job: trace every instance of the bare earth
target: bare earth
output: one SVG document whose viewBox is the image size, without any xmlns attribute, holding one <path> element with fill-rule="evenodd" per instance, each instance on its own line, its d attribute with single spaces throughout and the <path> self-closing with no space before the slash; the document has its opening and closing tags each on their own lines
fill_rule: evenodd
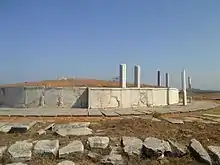
<svg viewBox="0 0 220 165">
<path fill-rule="evenodd" d="M 52 122 L 59 123 L 66 123 L 76 121 L 91 121 L 91 127 L 94 131 L 94 135 L 107 136 L 111 138 L 110 144 L 119 144 L 121 136 L 134 136 L 139 138 L 143 140 L 147 137 L 156 137 L 160 139 L 172 139 L 176 140 L 181 143 L 187 145 L 192 138 L 195 138 L 200 141 L 205 148 L 209 145 L 220 145 L 220 124 L 207 124 L 199 122 L 192 122 L 181 124 L 172 124 L 165 121 L 151 121 L 152 116 L 147 116 L 143 117 L 139 117 L 103 118 L 60 118 L 28 118 L 34 120 L 40 120 L 49 121 L 46 123 L 37 123 L 31 130 L 26 133 L 10 134 L 0 134 L 0 145 L 9 145 L 19 140 L 31 140 L 54 139 L 59 139 L 61 147 L 63 146 L 72 140 L 79 139 L 84 143 L 86 150 L 88 147 L 86 144 L 87 136 L 79 137 L 61 137 L 52 133 L 53 132 L 48 131 L 46 135 L 37 135 L 36 131 Z M 167 160 L 163 162 L 156 160 L 149 160 L 145 158 L 139 158 L 131 159 L 123 155 L 124 159 L 125 159 L 127 164 L 132 165 L 147 165 L 145 164 L 154 165 L 160 164 L 181 165 L 193 165 L 200 164 L 194 158 L 189 155 L 185 156 L 181 158 L 167 158 Z M 88 165 L 99 164 L 99 161 L 89 159 L 86 154 L 82 155 L 78 155 L 70 157 L 69 156 L 69 160 L 73 160 L 76 164 L 81 165 Z M 61 159 L 49 158 L 41 158 L 34 155 L 32 159 L 28 164 L 35 165 L 43 164 L 44 165 L 50 165 L 55 164 L 61 161 Z M 201 113 L 209 113 L 209 110 L 204 112 L 185 113 L 170 115 L 164 115 L 167 117 L 178 118 L 182 118 L 185 116 L 197 115 L 198 116 L 203 114 Z M 26 119 L 21 117 L 17 118 L 13 118 L 3 117 L 1 121 L 5 121 L 10 119 L 10 121 L 20 121 Z M 103 155 L 108 154 L 111 149 L 107 149 L 99 152 Z M 3 161 L 3 163 L 9 162 L 6 158 Z M 159 118 L 164 117 L 159 115 L 157 117 Z M 216 111 L 220 111 L 217 108 Z"/>
</svg>

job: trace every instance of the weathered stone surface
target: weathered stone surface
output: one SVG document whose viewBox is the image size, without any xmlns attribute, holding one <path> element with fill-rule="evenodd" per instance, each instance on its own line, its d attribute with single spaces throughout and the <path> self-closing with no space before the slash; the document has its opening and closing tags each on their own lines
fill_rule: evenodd
<svg viewBox="0 0 220 165">
<path fill-rule="evenodd" d="M 102 112 L 104 116 L 109 117 L 116 117 L 120 115 L 112 111 L 107 110 L 103 110 L 100 112 Z"/>
<path fill-rule="evenodd" d="M 56 131 L 57 134 L 61 136 L 72 136 L 70 135 L 75 136 L 81 136 L 90 135 L 92 134 L 92 130 L 90 128 L 84 127 L 81 127 L 77 128 L 61 128 Z"/>
<path fill-rule="evenodd" d="M 16 162 L 18 163 L 14 163 L 6 164 L 7 165 L 27 165 L 27 164 L 20 162 Z"/>
<path fill-rule="evenodd" d="M 99 149 L 103 149 L 108 147 L 109 143 L 109 137 L 95 136 L 93 137 L 89 137 L 88 139 L 88 143 L 90 147 L 90 148 Z"/>
<path fill-rule="evenodd" d="M 200 159 L 200 160 L 205 162 L 206 163 L 211 165 L 212 164 L 211 159 L 209 155 L 200 142 L 195 139 L 193 139 L 190 141 L 190 145 L 189 146 L 192 152 L 192 153 L 195 157 Z"/>
<path fill-rule="evenodd" d="M 56 165 L 75 165 L 75 163 L 74 162 L 67 160 L 65 160 L 61 162 Z"/>
<path fill-rule="evenodd" d="M 101 156 L 97 153 L 89 151 L 88 155 L 87 156 L 91 159 L 96 160 L 94 159 L 99 159 Z"/>
<path fill-rule="evenodd" d="M 21 133 L 26 132 L 38 122 L 34 121 L 24 121 L 26 122 L 18 123 L 14 123 L 10 124 L 11 128 L 9 132 L 12 133 Z"/>
<path fill-rule="evenodd" d="M 175 141 L 169 139 L 168 141 L 172 149 L 172 156 L 179 157 L 183 156 L 187 154 L 187 147 L 177 142 L 173 142 Z"/>
<path fill-rule="evenodd" d="M 0 128 L 0 132 L 7 133 L 12 132 L 10 133 L 15 133 L 19 132 L 20 133 L 28 131 L 28 130 L 38 122 L 34 121 L 25 121 L 27 122 L 17 123 L 2 123 Z"/>
<path fill-rule="evenodd" d="M 170 123 L 175 124 L 184 124 L 183 120 L 171 118 L 165 117 L 163 117 L 163 120 L 165 120 Z"/>
<path fill-rule="evenodd" d="M 45 135 L 46 133 L 47 132 L 43 129 L 41 129 L 36 132 L 40 135 Z"/>
<path fill-rule="evenodd" d="M 59 158 L 62 158 L 69 154 L 76 153 L 82 153 L 84 150 L 84 146 L 81 141 L 77 140 L 74 141 L 70 143 L 66 146 L 61 148 L 60 150 L 59 148 Z"/>
<path fill-rule="evenodd" d="M 74 123 L 64 124 L 56 124 L 52 127 L 52 131 L 56 132 L 57 130 L 62 129 L 69 129 L 67 130 L 71 129 L 80 128 L 84 127 L 82 128 L 87 127 L 89 127 L 90 123 L 91 122 L 72 122 Z"/>
<path fill-rule="evenodd" d="M 151 119 L 152 121 L 161 122 L 161 120 L 157 118 L 152 117 L 154 118 Z"/>
<path fill-rule="evenodd" d="M 7 148 L 7 146 L 0 146 L 0 159 L 2 159 L 2 157 L 5 152 Z"/>
<path fill-rule="evenodd" d="M 218 163 L 216 164 L 220 164 L 220 146 L 208 146 L 208 149 L 212 154 L 214 158 L 214 160 Z"/>
<path fill-rule="evenodd" d="M 164 141 L 153 137 L 149 137 L 145 139 L 143 145 L 143 150 L 144 154 L 148 157 L 158 157 L 162 156 L 165 150 L 163 142 Z"/>
<path fill-rule="evenodd" d="M 135 155 L 133 156 L 137 156 L 141 155 L 142 146 L 143 144 L 142 140 L 139 139 L 135 137 L 129 137 L 123 136 L 122 139 L 122 143 L 124 151 L 124 152 L 130 156 Z"/>
<path fill-rule="evenodd" d="M 50 155 L 56 156 L 58 152 L 59 146 L 59 140 L 41 140 L 39 141 L 38 141 L 34 147 L 34 153 L 44 156 L 45 155 L 47 155 L 52 156 Z"/>
<path fill-rule="evenodd" d="M 11 145 L 8 149 L 8 151 L 10 155 L 12 161 L 16 162 L 30 160 L 32 155 L 31 149 L 32 151 L 33 144 L 25 141 L 17 141 L 17 142 Z"/>
<path fill-rule="evenodd" d="M 124 163 L 122 156 L 119 154 L 111 154 L 106 156 L 105 156 L 101 159 L 101 163 L 108 165 L 123 165 Z"/>
</svg>

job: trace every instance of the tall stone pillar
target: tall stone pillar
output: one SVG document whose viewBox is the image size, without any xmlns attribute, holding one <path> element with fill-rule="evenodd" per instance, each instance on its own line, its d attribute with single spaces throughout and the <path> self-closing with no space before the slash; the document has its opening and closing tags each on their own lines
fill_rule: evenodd
<svg viewBox="0 0 220 165">
<path fill-rule="evenodd" d="M 170 88 L 169 90 L 170 86 L 169 82 L 170 84 L 169 79 L 169 73 L 166 73 L 165 76 L 165 83 L 167 90 L 167 105 L 170 105 Z"/>
<path fill-rule="evenodd" d="M 157 72 L 157 87 L 160 87 L 161 85 L 161 74 L 159 69 Z"/>
<path fill-rule="evenodd" d="M 119 77 L 120 83 L 120 87 L 122 88 L 126 88 L 126 64 L 120 64 L 120 71 L 119 75 L 120 79 Z"/>
<path fill-rule="evenodd" d="M 191 77 L 188 77 L 188 90 L 190 97 L 189 96 L 190 100 L 190 104 L 192 102 L 193 98 L 192 94 L 192 90 Z"/>
<path fill-rule="evenodd" d="M 140 88 L 140 79 L 141 69 L 139 65 L 136 65 L 134 68 L 134 83 L 135 87 Z"/>
<path fill-rule="evenodd" d="M 187 96 L 186 85 L 186 81 L 185 70 L 183 70 L 182 73 L 181 77 L 182 81 L 182 85 L 183 99 L 183 104 L 184 106 L 187 105 Z"/>
<path fill-rule="evenodd" d="M 167 88 L 171 87 L 170 86 L 169 75 L 169 73 L 166 73 L 165 75 L 166 87 Z"/>
</svg>

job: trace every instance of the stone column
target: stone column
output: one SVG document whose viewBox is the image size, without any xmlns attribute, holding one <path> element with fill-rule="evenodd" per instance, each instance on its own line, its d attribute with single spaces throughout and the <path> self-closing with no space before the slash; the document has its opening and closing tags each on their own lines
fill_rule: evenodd
<svg viewBox="0 0 220 165">
<path fill-rule="evenodd" d="M 165 81 L 166 85 L 165 83 L 167 90 L 167 105 L 170 105 L 170 94 L 169 87 L 170 89 L 169 78 L 169 73 L 166 73 L 165 76 Z"/>
<path fill-rule="evenodd" d="M 119 76 L 120 74 L 119 78 L 120 77 L 119 79 L 120 83 L 120 87 L 122 88 L 126 88 L 126 64 L 121 64 L 120 67 L 120 71 Z"/>
<path fill-rule="evenodd" d="M 161 85 L 161 74 L 159 69 L 157 72 L 157 87 L 160 87 Z"/>
<path fill-rule="evenodd" d="M 139 65 L 135 65 L 134 70 L 134 83 L 135 87 L 140 88 L 140 79 L 141 69 Z"/>
<path fill-rule="evenodd" d="M 188 77 L 188 90 L 190 97 L 189 96 L 190 100 L 190 104 L 192 101 L 192 90 L 191 77 Z"/>
<path fill-rule="evenodd" d="M 181 77 L 182 81 L 182 85 L 183 99 L 183 104 L 184 106 L 187 105 L 187 96 L 186 85 L 186 81 L 185 70 L 183 70 L 182 73 Z"/>
<path fill-rule="evenodd" d="M 170 84 L 169 79 L 169 73 L 166 73 L 165 78 L 166 84 L 166 88 L 169 88 L 170 86 L 169 82 Z"/>
</svg>

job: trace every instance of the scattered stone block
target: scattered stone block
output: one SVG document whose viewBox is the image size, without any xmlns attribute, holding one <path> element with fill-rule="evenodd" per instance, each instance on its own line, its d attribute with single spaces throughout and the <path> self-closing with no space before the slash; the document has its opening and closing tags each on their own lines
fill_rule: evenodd
<svg viewBox="0 0 220 165">
<path fill-rule="evenodd" d="M 70 143 L 66 146 L 61 148 L 60 150 L 59 148 L 59 158 L 62 158 L 68 155 L 69 154 L 78 153 L 82 153 L 84 150 L 84 146 L 81 141 L 77 140 L 74 141 Z"/>
<path fill-rule="evenodd" d="M 173 142 L 175 141 L 169 139 L 168 141 L 172 149 L 172 156 L 179 157 L 181 157 L 187 154 L 187 147 L 177 142 Z"/>
<path fill-rule="evenodd" d="M 124 163 L 122 156 L 119 154 L 111 154 L 106 156 L 105 156 L 101 159 L 101 163 L 108 165 L 123 165 Z"/>
<path fill-rule="evenodd" d="M 88 155 L 87 156 L 91 159 L 95 160 L 100 158 L 101 156 L 98 154 L 94 152 L 89 151 Z"/>
<path fill-rule="evenodd" d="M 163 117 L 163 120 L 165 120 L 170 123 L 175 124 L 184 124 L 183 120 L 171 118 L 165 117 Z"/>
<path fill-rule="evenodd" d="M 8 152 L 10 155 L 11 159 L 13 162 L 26 161 L 31 159 L 32 154 L 31 150 L 32 151 L 33 144 L 25 141 L 17 141 L 8 148 Z"/>
<path fill-rule="evenodd" d="M 88 141 L 88 143 L 90 147 L 90 148 L 95 149 L 104 149 L 108 147 L 109 143 L 109 137 L 93 136 L 95 137 L 89 137 L 87 143 Z"/>
<path fill-rule="evenodd" d="M 122 143 L 124 152 L 130 156 L 140 156 L 141 154 L 143 144 L 142 140 L 139 139 L 135 137 L 131 137 L 123 136 L 122 139 Z"/>
<path fill-rule="evenodd" d="M 89 127 L 90 123 L 91 122 L 72 122 L 74 123 L 64 124 L 56 124 L 52 126 L 52 131 L 56 132 L 57 130 L 62 129 L 69 129 L 80 128 Z"/>
<path fill-rule="evenodd" d="M 102 112 L 104 116 L 109 117 L 118 117 L 120 115 L 112 111 L 107 110 L 103 110 L 100 112 Z"/>
<path fill-rule="evenodd" d="M 41 129 L 36 132 L 40 135 L 45 135 L 46 133 L 47 132 L 43 129 Z"/>
<path fill-rule="evenodd" d="M 49 156 L 56 156 L 58 152 L 59 146 L 59 140 L 42 140 L 38 141 L 34 147 L 34 153 L 38 154 L 42 156 L 48 155 Z"/>
<path fill-rule="evenodd" d="M 151 119 L 152 121 L 161 122 L 161 120 L 157 118 L 152 117 L 154 118 Z"/>
<path fill-rule="evenodd" d="M 195 139 L 193 139 L 190 141 L 190 145 L 189 146 L 192 152 L 192 156 L 193 154 L 195 158 L 197 158 L 202 161 L 206 163 L 206 164 L 210 164 L 211 165 L 212 163 L 211 159 L 208 153 L 204 148 L 200 142 Z"/>
<path fill-rule="evenodd" d="M 16 162 L 18 163 L 10 163 L 5 165 L 27 165 L 27 164 L 20 162 Z"/>
<path fill-rule="evenodd" d="M 2 159 L 3 155 L 5 152 L 7 148 L 7 146 L 0 146 L 0 161 Z"/>
<path fill-rule="evenodd" d="M 208 150 L 210 151 L 213 156 L 213 157 L 217 164 L 220 164 L 220 146 L 208 146 Z"/>
<path fill-rule="evenodd" d="M 81 127 L 77 128 L 69 128 L 71 129 L 65 128 L 61 128 L 56 131 L 57 134 L 61 136 L 83 136 L 90 135 L 92 134 L 92 130 L 90 128 L 84 127 L 79 128 Z"/>
<path fill-rule="evenodd" d="M 74 162 L 67 160 L 65 160 L 61 162 L 56 165 L 75 165 L 75 163 Z"/>
<path fill-rule="evenodd" d="M 149 137 L 145 139 L 143 143 L 143 152 L 147 157 L 152 158 L 154 157 L 157 158 L 162 156 L 165 150 L 164 145 L 164 144 L 163 140 L 158 139 L 153 137 Z"/>
</svg>

